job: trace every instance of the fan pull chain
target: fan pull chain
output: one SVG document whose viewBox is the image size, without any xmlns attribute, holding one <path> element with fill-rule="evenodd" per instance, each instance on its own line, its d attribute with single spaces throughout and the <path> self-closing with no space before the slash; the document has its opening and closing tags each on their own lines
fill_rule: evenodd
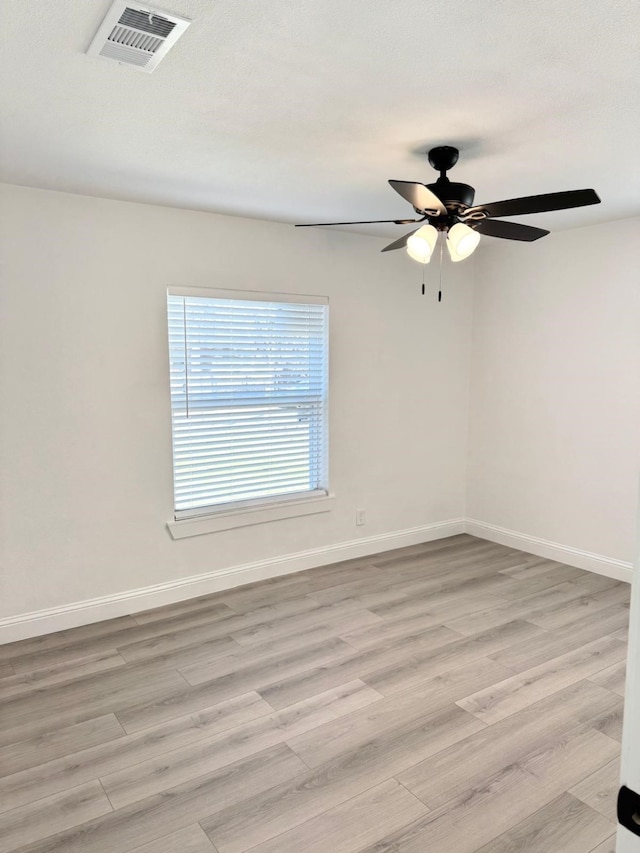
<svg viewBox="0 0 640 853">
<path fill-rule="evenodd" d="M 446 238 L 445 232 L 441 232 L 440 237 L 440 260 L 439 279 L 439 283 L 438 302 L 440 303 L 442 300 L 442 275 L 443 255 L 444 241 Z"/>
<path fill-rule="evenodd" d="M 426 265 L 424 263 L 422 266 L 423 273 L 422 280 L 422 294 L 424 297 L 425 293 L 425 269 Z"/>
</svg>

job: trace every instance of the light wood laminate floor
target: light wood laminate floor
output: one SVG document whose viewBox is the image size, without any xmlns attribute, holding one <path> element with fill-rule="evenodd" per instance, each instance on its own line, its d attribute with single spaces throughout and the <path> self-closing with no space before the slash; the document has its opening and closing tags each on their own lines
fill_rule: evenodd
<svg viewBox="0 0 640 853">
<path fill-rule="evenodd" d="M 137 853 L 394 853 L 613 853 L 629 597 L 628 585 L 463 535 L 247 586 L 150 611 L 0 647 L 0 852 Z"/>
</svg>

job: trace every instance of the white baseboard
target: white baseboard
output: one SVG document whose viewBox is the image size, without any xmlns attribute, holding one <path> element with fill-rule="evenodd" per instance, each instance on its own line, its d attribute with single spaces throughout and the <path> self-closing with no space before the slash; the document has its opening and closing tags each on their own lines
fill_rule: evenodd
<svg viewBox="0 0 640 853">
<path fill-rule="evenodd" d="M 48 609 L 0 619 L 0 644 L 7 643 L 122 616 L 274 577 L 347 560 L 460 534 L 465 532 L 465 520 L 460 518 L 389 533 L 377 535 L 211 572 Z"/>
<path fill-rule="evenodd" d="M 633 571 L 632 564 L 527 535 L 476 520 L 460 518 L 350 541 L 238 566 L 48 609 L 0 619 L 0 644 L 8 643 L 118 617 L 274 577 L 464 533 L 623 581 L 631 582 Z"/>
<path fill-rule="evenodd" d="M 465 521 L 465 532 L 471 535 L 530 553 L 545 558 L 560 562 L 622 581 L 631 582 L 633 574 L 633 564 L 567 546 L 468 518 Z"/>
</svg>

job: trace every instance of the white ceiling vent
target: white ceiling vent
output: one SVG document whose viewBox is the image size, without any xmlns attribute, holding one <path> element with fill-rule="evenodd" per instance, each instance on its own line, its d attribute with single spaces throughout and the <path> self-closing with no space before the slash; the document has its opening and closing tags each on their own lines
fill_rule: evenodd
<svg viewBox="0 0 640 853">
<path fill-rule="evenodd" d="M 174 15 L 149 6 L 133 6 L 120 0 L 116 0 L 106 16 L 87 51 L 88 55 L 94 55 L 126 64 L 149 73 L 153 71 L 191 23 L 189 19 Z"/>
</svg>

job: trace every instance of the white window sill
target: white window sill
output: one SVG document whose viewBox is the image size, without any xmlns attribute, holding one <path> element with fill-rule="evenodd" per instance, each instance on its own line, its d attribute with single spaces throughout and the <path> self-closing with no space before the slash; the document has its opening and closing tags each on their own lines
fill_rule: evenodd
<svg viewBox="0 0 640 853">
<path fill-rule="evenodd" d="M 168 522 L 167 526 L 174 540 L 284 519 L 327 512 L 333 510 L 335 503 L 335 495 L 331 494 L 318 497 L 300 499 L 249 509 L 241 509 L 217 513 L 207 516 Z"/>
</svg>

